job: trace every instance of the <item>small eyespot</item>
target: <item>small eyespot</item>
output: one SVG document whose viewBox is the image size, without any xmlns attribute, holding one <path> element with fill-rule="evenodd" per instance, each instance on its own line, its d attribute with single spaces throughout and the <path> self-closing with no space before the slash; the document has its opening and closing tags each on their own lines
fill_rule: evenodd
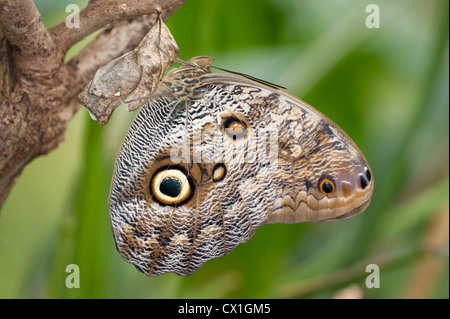
<svg viewBox="0 0 450 319">
<path fill-rule="evenodd" d="M 192 193 L 192 187 L 186 174 L 178 169 L 164 169 L 157 172 L 154 176 L 151 183 L 151 190 L 153 195 L 156 200 L 162 204 L 171 205 L 179 204 L 185 201 Z"/>
<path fill-rule="evenodd" d="M 230 116 L 225 119 L 223 125 L 223 129 L 226 135 L 234 141 L 240 140 L 246 138 L 248 134 L 247 124 L 242 120 L 234 116 Z"/>
<path fill-rule="evenodd" d="M 335 185 L 334 181 L 330 178 L 326 177 L 322 177 L 324 178 L 319 179 L 319 190 L 326 195 L 331 195 L 335 190 Z"/>
<path fill-rule="evenodd" d="M 225 165 L 223 163 L 219 163 L 213 168 L 212 173 L 212 178 L 213 182 L 217 182 L 222 180 L 225 178 L 227 170 L 226 169 Z"/>
<path fill-rule="evenodd" d="M 366 167 L 364 166 L 365 173 L 366 177 L 369 182 L 371 181 L 372 177 L 370 170 Z"/>
<path fill-rule="evenodd" d="M 366 178 L 363 174 L 358 174 L 358 176 L 361 188 L 364 189 L 368 186 L 368 182 Z"/>
</svg>

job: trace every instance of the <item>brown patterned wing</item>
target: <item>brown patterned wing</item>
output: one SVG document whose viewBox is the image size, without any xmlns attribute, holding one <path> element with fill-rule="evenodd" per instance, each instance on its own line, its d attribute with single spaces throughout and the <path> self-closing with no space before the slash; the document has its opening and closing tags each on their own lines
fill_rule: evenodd
<svg viewBox="0 0 450 319">
<path fill-rule="evenodd" d="M 362 154 L 347 135 L 328 119 L 306 104 L 286 93 L 242 77 L 209 73 L 209 62 L 213 59 L 200 56 L 169 72 L 153 100 L 143 107 L 132 124 L 118 155 L 112 184 L 109 204 L 112 226 L 117 247 L 124 259 L 149 276 L 172 272 L 184 276 L 192 274 L 209 259 L 225 256 L 240 243 L 248 240 L 259 226 L 276 222 L 289 223 L 338 219 L 348 217 L 361 211 L 368 205 L 373 188 L 373 182 L 369 167 Z"/>
<path fill-rule="evenodd" d="M 262 176 L 262 180 L 269 180 L 275 189 L 267 188 L 269 194 L 276 194 L 273 205 L 265 224 L 311 222 L 348 218 L 362 211 L 369 205 L 373 189 L 373 180 L 370 168 L 363 154 L 347 134 L 323 114 L 299 99 L 287 93 L 241 77 L 221 74 L 206 74 L 200 80 L 218 89 L 211 96 L 221 95 L 217 91 L 225 92 L 229 99 L 234 101 L 238 104 L 247 106 L 247 113 L 255 130 L 274 137 L 276 160 L 271 162 L 270 171 Z M 257 170 L 258 162 L 254 168 Z"/>
<path fill-rule="evenodd" d="M 132 124 L 118 156 L 110 197 L 110 210 L 112 225 L 117 247 L 122 256 L 149 276 L 172 272 L 182 275 L 190 275 L 209 259 L 226 255 L 238 244 L 248 240 L 266 218 L 267 204 L 262 200 L 263 190 L 245 162 L 244 154 L 236 151 L 235 141 L 220 130 L 223 121 L 227 120 L 228 111 L 218 104 L 203 101 L 191 103 L 187 109 L 184 102 L 162 98 L 145 105 Z M 219 158 L 217 154 L 226 154 Z"/>
</svg>

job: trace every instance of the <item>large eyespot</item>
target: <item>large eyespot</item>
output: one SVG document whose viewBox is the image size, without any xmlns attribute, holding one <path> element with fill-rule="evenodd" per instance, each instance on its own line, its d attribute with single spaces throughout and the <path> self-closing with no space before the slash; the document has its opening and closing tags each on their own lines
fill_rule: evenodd
<svg viewBox="0 0 450 319">
<path fill-rule="evenodd" d="M 319 185 L 318 183 L 319 189 L 320 191 L 326 195 L 331 195 L 335 190 L 335 185 L 334 180 L 330 177 L 326 176 L 328 177 L 321 177 L 319 180 Z"/>
<path fill-rule="evenodd" d="M 249 132 L 248 130 L 248 126 L 245 120 L 240 119 L 233 115 L 225 118 L 224 119 L 222 128 L 225 134 L 234 141 L 242 140 L 243 139 L 247 138 Z"/>
<path fill-rule="evenodd" d="M 193 186 L 188 177 L 182 170 L 175 168 L 169 169 L 163 169 L 156 172 L 151 182 L 151 190 L 153 195 L 155 199 L 162 204 L 169 205 L 173 205 L 180 204 L 189 199 L 193 192 Z"/>
</svg>

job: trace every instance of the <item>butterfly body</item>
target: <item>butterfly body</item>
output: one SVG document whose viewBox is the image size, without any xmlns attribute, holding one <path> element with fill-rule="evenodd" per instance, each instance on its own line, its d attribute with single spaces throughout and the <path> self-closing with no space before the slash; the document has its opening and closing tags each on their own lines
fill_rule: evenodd
<svg viewBox="0 0 450 319">
<path fill-rule="evenodd" d="M 186 276 L 192 274 L 209 259 L 226 255 L 240 243 L 248 240 L 262 224 L 312 222 L 345 218 L 355 215 L 368 206 L 373 189 L 373 181 L 370 169 L 363 155 L 347 135 L 331 121 L 309 105 L 277 88 L 240 76 L 210 73 L 210 57 L 197 57 L 180 67 L 169 72 L 163 80 L 153 98 L 140 111 L 133 122 L 119 152 L 112 184 L 109 207 L 116 245 L 123 258 L 150 276 L 171 272 Z"/>
</svg>

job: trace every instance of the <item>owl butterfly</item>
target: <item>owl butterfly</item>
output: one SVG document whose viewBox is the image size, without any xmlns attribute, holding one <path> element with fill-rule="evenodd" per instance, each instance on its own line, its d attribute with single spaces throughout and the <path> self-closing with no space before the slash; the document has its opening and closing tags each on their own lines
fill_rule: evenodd
<svg viewBox="0 0 450 319">
<path fill-rule="evenodd" d="M 352 140 L 335 124 L 308 104 L 267 83 L 237 75 L 210 73 L 211 57 L 196 57 L 168 73 L 151 99 L 138 113 L 127 134 L 118 155 L 110 194 L 109 207 L 116 246 L 122 257 L 147 275 L 154 276 L 169 272 L 185 276 L 191 275 L 209 259 L 225 256 L 239 244 L 248 241 L 261 224 L 315 222 L 348 218 L 364 210 L 369 204 L 373 188 L 373 178 L 367 161 Z"/>
</svg>

